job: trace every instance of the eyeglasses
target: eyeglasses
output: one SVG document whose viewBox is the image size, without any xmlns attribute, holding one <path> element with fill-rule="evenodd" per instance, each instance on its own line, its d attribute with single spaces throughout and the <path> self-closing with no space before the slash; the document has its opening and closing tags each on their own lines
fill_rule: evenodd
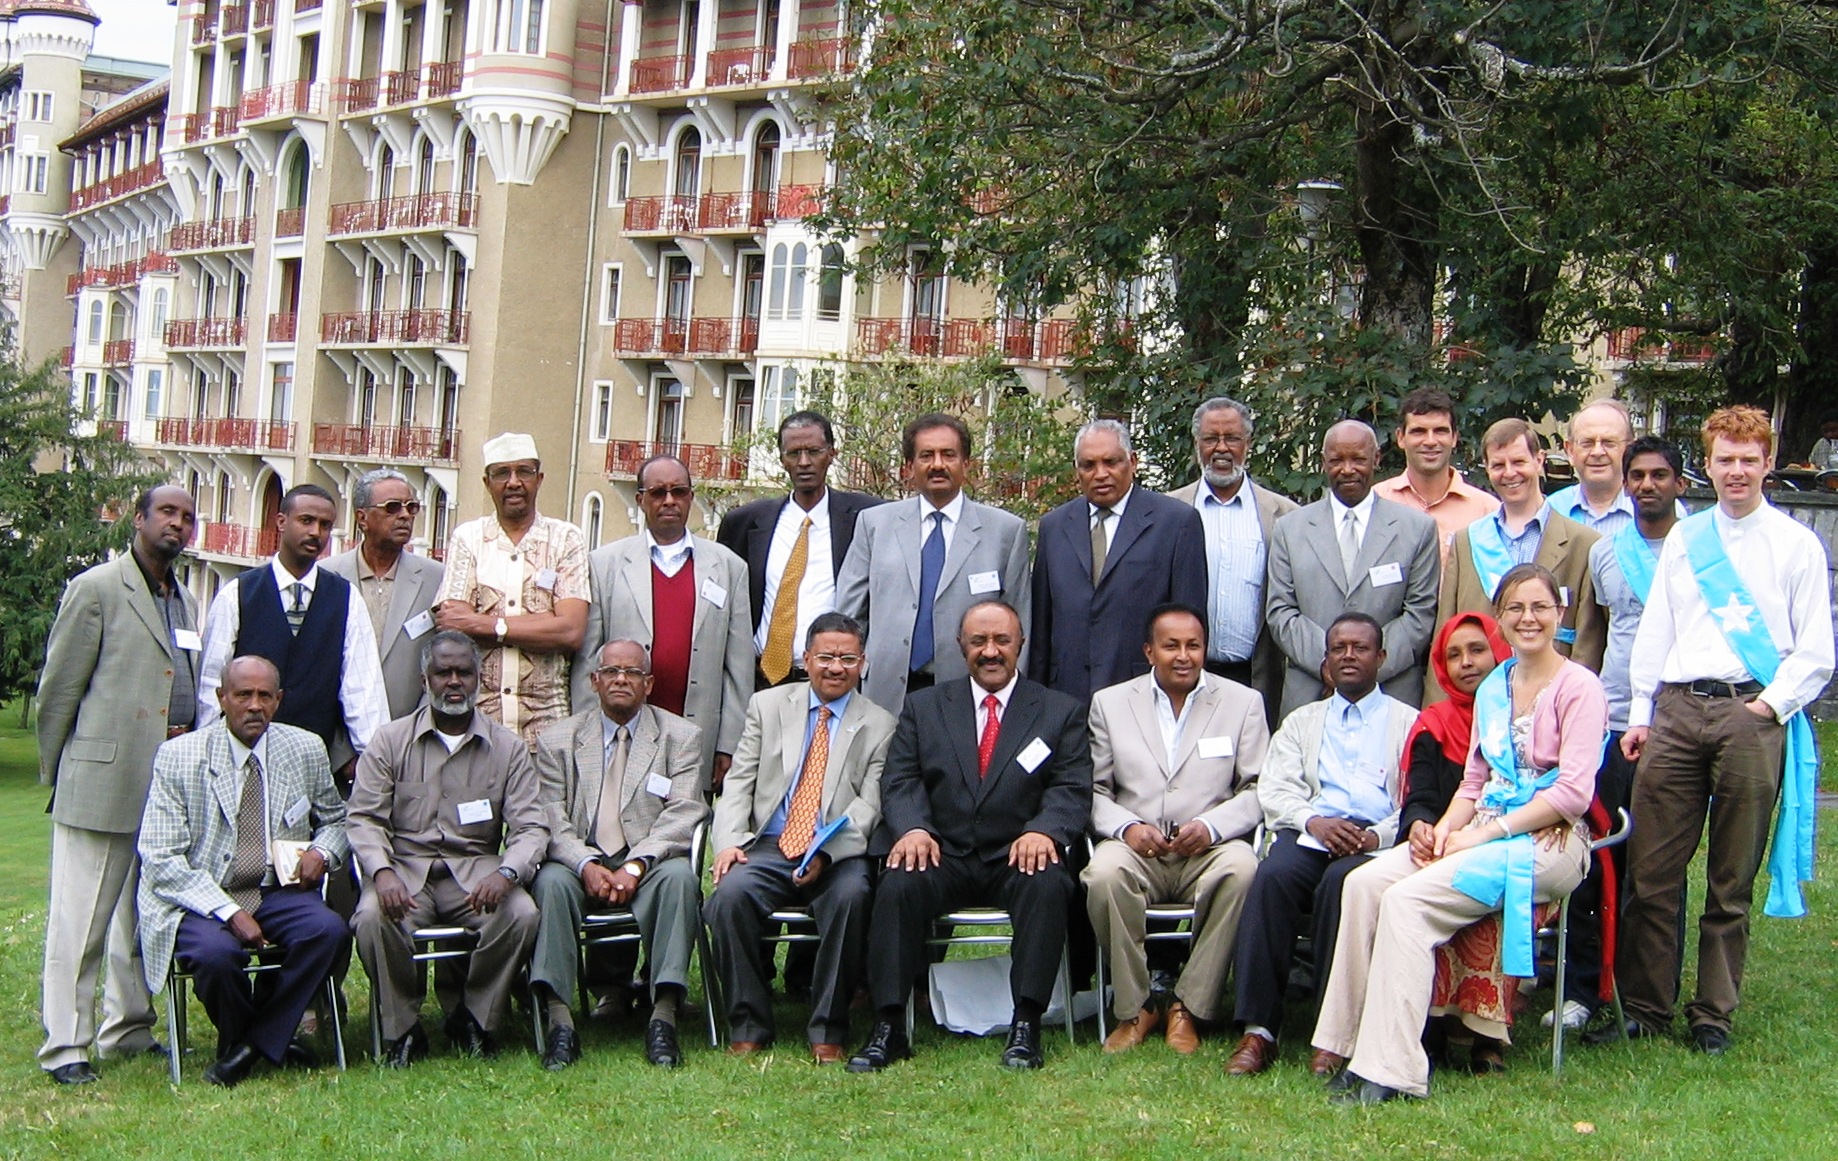
<svg viewBox="0 0 1838 1161">
<path fill-rule="evenodd" d="M 1501 610 L 1502 616 L 1507 619 L 1516 619 L 1525 615 L 1529 611 L 1534 617 L 1543 618 L 1550 616 L 1558 610 L 1559 606 L 1548 602 L 1536 602 L 1529 605 L 1517 603 L 1505 606 Z"/>
<path fill-rule="evenodd" d="M 1242 446 L 1247 443 L 1247 436 L 1226 434 L 1228 435 L 1203 435 L 1198 439 L 1199 446 L 1204 449 L 1213 449 L 1219 447 Z"/>
<path fill-rule="evenodd" d="M 392 516 L 398 515 L 405 511 L 411 516 L 418 515 L 423 509 L 423 504 L 416 500 L 405 501 L 397 500 L 391 500 L 386 502 L 368 506 L 373 510 L 380 510 Z"/>
<path fill-rule="evenodd" d="M 517 465 L 497 465 L 489 468 L 486 473 L 488 479 L 497 483 L 507 482 L 513 478 L 526 481 L 539 479 L 542 475 L 540 467 Z"/>
<path fill-rule="evenodd" d="M 1577 440 L 1574 441 L 1578 448 L 1585 451 L 1607 450 L 1611 451 L 1620 449 L 1625 441 L 1618 437 L 1597 437 Z"/>
<path fill-rule="evenodd" d="M 812 655 L 812 660 L 820 667 L 826 668 L 834 666 L 839 666 L 846 669 L 852 669 L 860 665 L 864 659 L 861 654 L 843 654 L 821 653 Z"/>
<path fill-rule="evenodd" d="M 595 670 L 596 674 L 608 680 L 623 679 L 635 682 L 649 675 L 646 669 L 635 667 L 603 666 Z"/>
<path fill-rule="evenodd" d="M 685 485 L 660 486 L 639 490 L 638 494 L 655 502 L 661 502 L 667 499 L 678 500 L 685 500 L 693 496 L 693 488 Z"/>
<path fill-rule="evenodd" d="M 781 450 L 781 456 L 782 461 L 801 463 L 806 462 L 812 462 L 832 452 L 832 448 L 826 446 L 821 448 L 811 449 L 810 448 Z"/>
</svg>

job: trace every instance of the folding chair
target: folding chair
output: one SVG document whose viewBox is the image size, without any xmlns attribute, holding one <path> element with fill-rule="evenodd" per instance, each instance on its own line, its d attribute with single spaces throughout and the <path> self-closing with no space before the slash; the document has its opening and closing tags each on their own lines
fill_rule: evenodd
<svg viewBox="0 0 1838 1161">
<path fill-rule="evenodd" d="M 1013 944 L 1012 919 L 1007 911 L 994 908 L 973 907 L 947 913 L 934 919 L 934 935 L 927 940 L 928 945 L 938 947 L 989 945 L 1009 947 Z M 1069 965 L 1069 946 L 1063 943 L 1058 976 L 1058 989 L 1063 999 L 1063 1016 L 1069 1042 L 1076 1043 L 1075 1024 Z M 906 1028 L 909 1043 L 912 1037 L 914 1024 L 914 999 L 909 991 L 906 1009 Z M 975 929 L 976 934 L 960 935 L 955 932 L 960 926 Z M 999 927 L 1009 927 L 1010 932 L 992 930 Z"/>
<path fill-rule="evenodd" d="M 761 935 L 761 941 L 773 944 L 798 944 L 819 942 L 814 915 L 807 906 L 792 905 L 770 911 L 767 917 L 767 929 L 773 933 Z M 711 956 L 711 950 L 704 925 L 699 931 L 705 992 L 710 1009 L 711 1047 L 718 1047 L 720 1041 L 715 1029 L 713 1009 L 720 1006 L 723 1020 L 727 1017 L 725 997 L 720 990 L 719 972 Z M 727 1033 L 731 1040 L 731 1027 Z"/>
<path fill-rule="evenodd" d="M 192 973 L 182 970 L 175 954 L 168 972 L 166 988 L 168 1038 L 170 1049 L 168 1056 L 171 1082 L 175 1088 L 181 1085 L 181 1059 L 188 1050 L 188 1016 L 185 983 L 192 979 Z M 335 1060 L 340 1071 L 344 1071 L 347 1065 L 338 1006 L 337 984 L 329 974 L 322 985 L 326 1007 L 330 1014 L 330 1035 L 333 1041 Z M 265 944 L 252 952 L 252 959 L 243 972 L 252 979 L 281 969 L 285 952 L 279 945 Z"/>
<path fill-rule="evenodd" d="M 1552 1023 L 1552 1064 L 1554 1076 L 1560 1075 L 1563 1066 L 1565 1031 L 1562 1013 L 1565 995 L 1568 923 L 1572 898 L 1567 893 L 1561 901 L 1554 932 L 1548 927 L 1537 933 L 1542 938 L 1556 934 L 1554 993 Z M 1625 843 L 1631 831 L 1632 821 L 1627 809 L 1621 808 L 1616 811 L 1616 827 L 1606 835 L 1593 840 L 1590 845 L 1592 860 L 1596 853 Z M 1618 984 L 1611 982 L 1612 1004 L 1617 1028 L 1625 1028 L 1626 1022 Z M 1613 907 L 1615 902 L 1605 898 L 1604 907 Z"/>
<path fill-rule="evenodd" d="M 479 943 L 477 933 L 462 926 L 431 926 L 415 929 L 410 936 L 414 949 L 412 960 L 419 965 L 452 959 L 469 959 Z M 372 980 L 370 990 L 371 1037 L 373 1060 L 381 1062 L 384 1050 L 381 1023 L 381 1006 L 376 985 Z M 536 1029 L 537 1043 L 541 1044 L 541 1011 L 533 1010 L 531 1014 Z"/>
</svg>

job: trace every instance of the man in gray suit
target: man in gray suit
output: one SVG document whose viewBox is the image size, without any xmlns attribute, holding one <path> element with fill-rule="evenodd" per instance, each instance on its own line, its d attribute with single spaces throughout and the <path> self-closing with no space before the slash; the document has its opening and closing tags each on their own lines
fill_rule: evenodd
<svg viewBox="0 0 1838 1161">
<path fill-rule="evenodd" d="M 100 1056 L 126 1056 L 158 1048 L 152 1034 L 155 1017 L 140 962 L 135 895 L 138 870 L 135 842 L 152 774 L 154 750 L 165 740 L 189 730 L 194 719 L 197 664 L 201 648 L 197 605 L 170 568 L 196 533 L 193 499 L 180 487 L 149 488 L 136 501 L 130 550 L 71 579 L 52 626 L 37 693 L 40 781 L 53 786 L 50 884 L 43 973 L 43 1017 L 46 1037 L 38 1063 L 59 1084 L 82 1084 L 98 1079 L 88 1057 L 93 1046 Z M 107 947 L 102 1029 L 97 1035 L 93 1010 Z"/>
<path fill-rule="evenodd" d="M 918 497 L 869 509 L 858 516 L 855 537 L 837 581 L 836 609 L 866 626 L 867 637 L 863 693 L 881 707 L 897 715 L 910 692 L 967 676 L 970 670 L 956 639 L 963 615 L 973 604 L 994 599 L 1007 602 L 1027 625 L 1030 607 L 1028 534 L 1024 522 L 1012 514 L 968 499 L 963 495 L 972 449 L 969 428 L 955 416 L 935 412 L 910 421 L 901 434 L 907 484 L 919 492 Z"/>
<path fill-rule="evenodd" d="M 746 564 L 726 548 L 687 530 L 696 497 L 688 467 L 674 456 L 660 455 L 644 461 L 637 470 L 637 499 L 645 518 L 645 530 L 596 549 L 588 556 L 592 595 L 583 650 L 573 669 L 573 705 L 587 707 L 597 696 L 587 674 L 598 667 L 599 648 L 608 640 L 629 639 L 647 644 L 653 684 L 649 704 L 681 716 L 701 729 L 703 784 L 719 791 L 741 732 L 755 668 Z"/>
<path fill-rule="evenodd" d="M 1259 696 L 1238 682 L 1206 675 L 1207 628 L 1200 609 L 1170 603 L 1152 610 L 1143 649 L 1153 672 L 1099 691 L 1092 700 L 1090 723 L 1094 771 L 1091 833 L 1100 840 L 1083 875 L 1092 927 L 1109 955 L 1118 1025 L 1104 1043 L 1107 1053 L 1135 1048 L 1163 1019 L 1152 997 L 1145 939 L 1145 906 L 1171 902 L 1195 906 L 1190 953 L 1166 1008 L 1166 1042 L 1177 1052 L 1190 1055 L 1200 1045 L 1196 1022 L 1221 1019 L 1223 992 L 1243 903 L 1259 864 L 1250 839 L 1262 817 L 1256 786 L 1270 738 Z"/>
<path fill-rule="evenodd" d="M 676 1034 L 677 1010 L 686 991 L 701 897 L 688 857 L 695 828 L 709 813 L 702 794 L 700 730 L 684 719 L 645 703 L 653 682 L 644 645 L 627 639 L 605 644 L 589 677 L 598 699 L 594 706 L 543 729 L 535 755 L 549 837 L 547 856 L 531 891 L 541 914 L 532 958 L 531 982 L 545 1006 L 549 1032 L 542 1066 L 553 1072 L 578 1061 L 581 1048 L 568 1001 L 576 994 L 580 960 L 576 937 L 590 898 L 598 909 L 629 909 L 639 926 L 654 1004 L 647 1031 L 646 1060 L 671 1068 L 682 1062 Z"/>
<path fill-rule="evenodd" d="M 350 581 L 368 612 L 376 639 L 391 720 L 413 713 L 425 693 L 419 666 L 420 643 L 434 627 L 433 610 L 438 600 L 445 569 L 438 561 L 403 551 L 413 536 L 415 521 L 423 506 L 406 477 L 392 468 L 378 468 L 361 475 L 351 493 L 362 544 L 325 561 L 321 567 Z"/>
<path fill-rule="evenodd" d="M 1169 493 L 1175 499 L 1196 507 L 1204 525 L 1208 578 L 1206 671 L 1256 689 L 1264 701 L 1267 722 L 1278 719 L 1285 661 L 1268 629 L 1264 613 L 1270 546 L 1276 521 L 1298 507 L 1286 497 L 1254 483 L 1246 470 L 1254 428 L 1253 417 L 1246 404 L 1220 395 L 1202 402 L 1194 413 L 1192 431 L 1201 478 Z"/>
<path fill-rule="evenodd" d="M 802 661 L 811 681 L 770 688 L 753 696 L 728 786 L 717 805 L 713 835 L 715 891 L 704 908 L 729 1012 L 730 1051 L 745 1056 L 772 1044 L 774 1028 L 767 958 L 760 943 L 770 911 L 793 903 L 810 907 L 819 942 L 812 974 L 812 1010 L 807 1029 L 812 1057 L 818 1065 L 842 1061 L 850 1002 L 863 970 L 871 896 L 866 851 L 868 837 L 880 819 L 880 779 L 886 751 L 897 724 L 894 716 L 858 694 L 863 655 L 860 625 L 833 611 L 812 620 Z M 839 820 L 844 825 L 818 846 L 818 836 Z"/>
<path fill-rule="evenodd" d="M 1385 658 L 1378 679 L 1389 695 L 1415 707 L 1422 699 L 1425 660 L 1436 616 L 1440 570 L 1439 538 L 1432 518 L 1372 494 L 1379 445 L 1371 427 L 1351 419 L 1331 426 L 1323 443 L 1323 474 L 1329 486 L 1326 496 L 1279 520 L 1272 538 L 1266 611 L 1269 630 L 1287 659 L 1281 703 L 1283 716 L 1323 697 L 1322 666 L 1327 626 L 1344 612 L 1363 612 L 1382 626 Z"/>
</svg>

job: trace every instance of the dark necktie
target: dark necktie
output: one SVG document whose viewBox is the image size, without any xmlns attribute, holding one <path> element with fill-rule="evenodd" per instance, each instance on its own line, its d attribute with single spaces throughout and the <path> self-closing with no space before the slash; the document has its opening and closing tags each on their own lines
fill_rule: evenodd
<svg viewBox="0 0 1838 1161">
<path fill-rule="evenodd" d="M 296 582 L 288 586 L 293 600 L 292 606 L 287 610 L 286 615 L 292 634 L 297 635 L 300 630 L 307 612 L 306 608 L 303 602 L 305 587 L 302 583 Z"/>
<path fill-rule="evenodd" d="M 936 590 L 943 572 L 946 550 L 942 532 L 944 513 L 935 510 L 930 516 L 933 526 L 921 548 L 918 604 L 911 644 L 909 670 L 919 671 L 932 662 L 935 651 L 933 618 Z"/>
<path fill-rule="evenodd" d="M 1090 533 L 1090 542 L 1092 561 L 1092 570 L 1091 577 L 1094 588 L 1098 585 L 1103 573 L 1108 547 L 1108 538 L 1106 534 L 1107 521 L 1114 514 L 1108 507 L 1096 507 Z"/>
<path fill-rule="evenodd" d="M 267 869 L 266 848 L 265 794 L 259 764 L 252 753 L 244 764 L 244 775 L 236 820 L 236 838 L 229 872 L 224 884 L 226 892 L 237 906 L 253 915 L 261 903 L 260 887 Z"/>
</svg>

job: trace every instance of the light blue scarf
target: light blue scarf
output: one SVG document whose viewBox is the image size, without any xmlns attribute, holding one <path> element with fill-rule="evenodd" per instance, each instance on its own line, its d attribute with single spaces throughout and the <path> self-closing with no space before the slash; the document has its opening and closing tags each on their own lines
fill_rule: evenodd
<svg viewBox="0 0 1838 1161">
<path fill-rule="evenodd" d="M 1492 600 L 1503 577 L 1516 563 L 1506 543 L 1499 512 L 1474 521 L 1468 528 L 1471 560 L 1488 601 Z M 1576 629 L 1560 625 L 1557 631 L 1557 640 L 1564 645 L 1573 645 L 1576 638 Z M 1547 515 L 1551 510 L 1549 503 L 1540 512 Z"/>
<path fill-rule="evenodd" d="M 1615 535 L 1612 547 L 1616 559 L 1624 578 L 1643 605 L 1647 602 L 1657 566 L 1657 554 L 1640 531 L 1637 522 L 1626 525 Z"/>
<path fill-rule="evenodd" d="M 1771 882 L 1763 913 L 1775 917 L 1800 917 L 1807 914 L 1801 884 L 1813 880 L 1815 793 L 1819 760 L 1815 735 L 1803 709 L 1787 720 L 1781 797 L 1768 864 Z M 1714 507 L 1682 521 L 1678 528 L 1703 597 L 1728 645 L 1749 671 L 1752 678 L 1765 686 L 1775 678 L 1781 656 L 1755 601 L 1728 556 L 1714 523 Z"/>
</svg>

